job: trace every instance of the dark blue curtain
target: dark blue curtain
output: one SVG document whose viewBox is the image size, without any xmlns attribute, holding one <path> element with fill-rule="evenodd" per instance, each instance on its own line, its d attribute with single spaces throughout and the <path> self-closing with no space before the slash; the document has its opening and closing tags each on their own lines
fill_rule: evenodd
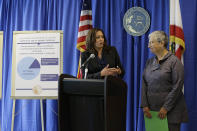
<svg viewBox="0 0 197 131">
<path fill-rule="evenodd" d="M 189 122 L 188 124 L 184 124 L 182 129 L 190 131 L 196 131 L 197 129 L 197 83 L 197 52 L 196 54 L 197 46 L 196 42 L 197 26 L 197 1 L 195 0 L 190 1 L 182 0 L 180 1 L 181 7 L 182 15 L 184 34 L 185 36 L 186 50 L 184 54 L 185 83 L 185 92 L 184 92 L 188 108 L 189 116 Z"/>
<path fill-rule="evenodd" d="M 144 66 L 147 59 L 153 56 L 148 49 L 148 34 L 155 30 L 163 30 L 169 35 L 169 0 L 92 0 L 93 26 L 103 29 L 106 35 L 108 42 L 108 44 L 116 47 L 119 53 L 121 60 L 126 72 L 124 79 L 128 83 L 127 116 L 127 131 L 145 131 L 144 126 L 143 113 L 139 107 L 140 103 L 140 98 L 141 78 Z M 1 130 L 6 131 L 11 130 L 12 104 L 11 93 L 12 41 L 12 31 L 35 30 L 63 30 L 64 36 L 63 45 L 64 47 L 63 52 L 64 62 L 63 69 L 64 73 L 70 74 L 76 76 L 79 57 L 79 52 L 76 48 L 79 19 L 82 0 L 0 0 L 0 30 L 4 31 L 3 64 L 3 73 L 2 98 L 0 102 L 0 111 Z M 196 25 L 196 12 L 197 4 L 196 0 L 181 0 L 181 6 L 186 45 L 185 58 L 184 64 L 185 68 L 185 96 L 187 103 L 189 112 L 190 120 L 189 124 L 184 124 L 182 128 L 185 131 L 196 131 L 197 115 L 197 85 L 196 81 L 197 67 L 196 63 L 197 57 L 195 50 L 197 50 L 197 46 L 195 45 Z M 16 103 L 15 120 L 14 131 L 41 131 L 40 104 L 40 100 L 17 100 Z M 128 9 L 135 6 L 139 6 L 145 8 L 150 15 L 151 21 L 150 29 L 143 35 L 139 37 L 133 37 L 127 34 L 123 27 L 123 16 Z M 58 131 L 57 100 L 43 100 L 44 112 L 44 124 L 46 131 Z"/>
</svg>

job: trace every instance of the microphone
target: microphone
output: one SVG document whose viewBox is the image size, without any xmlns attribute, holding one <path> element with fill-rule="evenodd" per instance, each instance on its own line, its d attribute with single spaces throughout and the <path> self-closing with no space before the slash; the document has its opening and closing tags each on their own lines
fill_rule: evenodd
<svg viewBox="0 0 197 131">
<path fill-rule="evenodd" d="M 96 56 L 93 54 L 91 54 L 81 66 L 81 68 L 85 66 L 90 60 L 91 59 L 92 59 Z"/>
</svg>

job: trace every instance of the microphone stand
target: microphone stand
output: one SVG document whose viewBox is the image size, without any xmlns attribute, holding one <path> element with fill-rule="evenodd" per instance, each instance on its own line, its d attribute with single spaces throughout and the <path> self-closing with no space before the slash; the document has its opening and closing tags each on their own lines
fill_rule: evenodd
<svg viewBox="0 0 197 131">
<path fill-rule="evenodd" d="M 96 57 L 94 56 L 96 55 L 92 54 L 87 58 L 89 59 L 85 59 L 87 60 L 82 64 L 81 68 L 83 68 L 85 65 L 85 72 L 84 79 L 88 78 L 87 77 L 88 69 L 88 65 L 89 63 L 88 62 L 92 59 Z"/>
<path fill-rule="evenodd" d="M 88 71 L 88 63 L 85 67 L 85 74 L 84 79 L 86 79 Z"/>
</svg>

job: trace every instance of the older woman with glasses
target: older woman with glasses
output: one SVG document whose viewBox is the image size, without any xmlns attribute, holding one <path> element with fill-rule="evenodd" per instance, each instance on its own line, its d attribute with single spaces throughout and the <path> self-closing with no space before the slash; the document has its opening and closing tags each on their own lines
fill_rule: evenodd
<svg viewBox="0 0 197 131">
<path fill-rule="evenodd" d="M 188 115 L 185 100 L 182 91 L 184 80 L 184 68 L 180 60 L 169 51 L 167 49 L 168 41 L 168 37 L 165 32 L 161 31 L 153 31 L 149 36 L 149 44 L 148 46 L 153 54 L 156 56 L 147 60 L 143 75 L 142 81 L 141 98 L 141 106 L 143 110 L 145 117 L 152 118 L 150 111 L 158 111 L 158 117 L 163 119 L 167 116 L 168 121 L 168 125 L 169 131 L 180 131 L 180 126 L 182 122 L 188 122 Z"/>
</svg>

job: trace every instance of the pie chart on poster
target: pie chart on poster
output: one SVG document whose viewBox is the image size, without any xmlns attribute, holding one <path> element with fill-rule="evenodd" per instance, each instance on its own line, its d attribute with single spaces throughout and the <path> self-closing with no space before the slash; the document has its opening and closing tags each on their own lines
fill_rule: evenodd
<svg viewBox="0 0 197 131">
<path fill-rule="evenodd" d="M 27 80 L 31 80 L 35 78 L 39 75 L 40 71 L 40 65 L 39 61 L 35 58 L 31 57 L 25 57 L 21 60 L 20 60 L 17 66 L 17 70 L 18 74 L 22 79 Z"/>
</svg>

